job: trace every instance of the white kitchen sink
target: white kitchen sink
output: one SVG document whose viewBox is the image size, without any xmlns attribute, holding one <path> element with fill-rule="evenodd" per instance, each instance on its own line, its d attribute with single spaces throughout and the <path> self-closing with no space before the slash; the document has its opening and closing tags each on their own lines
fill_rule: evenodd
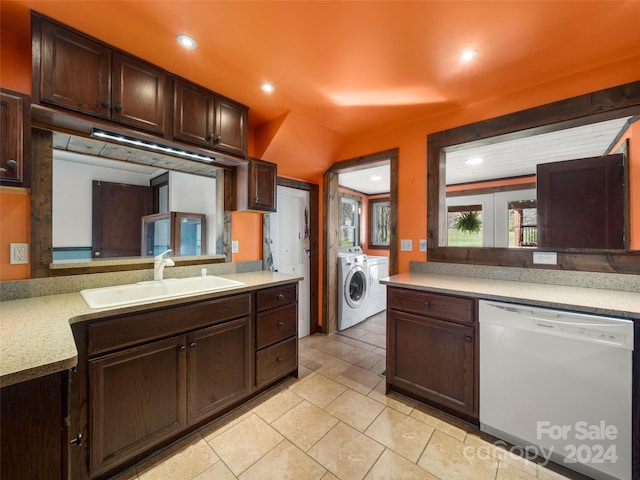
<svg viewBox="0 0 640 480">
<path fill-rule="evenodd" d="M 80 293 L 90 308 L 103 308 L 147 302 L 222 290 L 244 286 L 243 282 L 237 281 L 215 276 L 206 276 L 202 277 L 193 277 L 178 279 L 166 279 L 158 281 L 150 281 L 117 286 L 88 289 L 82 290 Z"/>
</svg>

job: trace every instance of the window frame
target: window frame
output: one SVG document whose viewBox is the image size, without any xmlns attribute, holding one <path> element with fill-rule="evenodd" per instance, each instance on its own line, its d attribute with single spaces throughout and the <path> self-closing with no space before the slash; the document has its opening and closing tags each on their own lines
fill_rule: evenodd
<svg viewBox="0 0 640 480">
<path fill-rule="evenodd" d="M 379 243 L 375 241 L 375 232 L 377 223 L 375 220 L 376 216 L 375 213 L 377 208 L 384 207 L 386 206 L 389 210 L 388 228 L 389 232 L 389 238 L 391 237 L 390 233 L 391 223 L 391 212 L 390 197 L 380 197 L 382 198 L 370 199 L 368 203 L 368 244 L 369 248 L 390 250 L 390 241 L 386 243 Z"/>
</svg>

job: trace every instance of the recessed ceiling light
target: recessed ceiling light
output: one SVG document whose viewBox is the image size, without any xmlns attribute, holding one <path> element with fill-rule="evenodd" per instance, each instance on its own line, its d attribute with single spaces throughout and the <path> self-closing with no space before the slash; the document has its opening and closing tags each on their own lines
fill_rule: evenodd
<svg viewBox="0 0 640 480">
<path fill-rule="evenodd" d="M 370 177 L 370 180 L 376 182 L 382 181 L 383 178 L 382 177 L 378 175 L 375 175 Z"/>
<path fill-rule="evenodd" d="M 483 163 L 483 158 L 477 157 L 466 160 L 465 163 L 468 165 L 477 165 Z"/>
<path fill-rule="evenodd" d="M 464 63 L 466 63 L 472 60 L 477 56 L 478 52 L 476 49 L 466 49 L 460 56 L 460 61 Z"/>
<path fill-rule="evenodd" d="M 192 37 L 186 34 L 179 34 L 176 38 L 178 43 L 183 47 L 189 49 L 194 49 L 197 47 L 197 43 L 195 39 Z"/>
<path fill-rule="evenodd" d="M 260 87 L 263 92 L 267 93 L 271 93 L 275 91 L 275 86 L 272 84 L 268 82 L 263 82 Z"/>
</svg>

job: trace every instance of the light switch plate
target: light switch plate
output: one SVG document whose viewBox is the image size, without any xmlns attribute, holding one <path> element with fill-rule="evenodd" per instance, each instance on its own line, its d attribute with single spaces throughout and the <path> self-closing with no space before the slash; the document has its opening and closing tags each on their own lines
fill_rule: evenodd
<svg viewBox="0 0 640 480">
<path fill-rule="evenodd" d="M 427 250 L 427 240 L 425 239 L 420 239 L 419 242 L 419 251 L 422 252 L 426 252 Z"/>
<path fill-rule="evenodd" d="M 402 239 L 401 242 L 401 251 L 412 251 L 412 240 L 410 239 Z"/>
<path fill-rule="evenodd" d="M 232 253 L 235 254 L 239 253 L 239 241 L 235 240 L 232 240 Z"/>
<path fill-rule="evenodd" d="M 533 252 L 533 263 L 538 264 L 557 265 L 557 252 Z"/>
<path fill-rule="evenodd" d="M 29 264 L 29 245 L 26 243 L 10 243 L 10 264 Z"/>
</svg>

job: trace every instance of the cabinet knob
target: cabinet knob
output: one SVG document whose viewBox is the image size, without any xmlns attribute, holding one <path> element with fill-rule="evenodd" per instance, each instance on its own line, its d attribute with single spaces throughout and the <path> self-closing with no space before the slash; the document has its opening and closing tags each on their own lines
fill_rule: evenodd
<svg viewBox="0 0 640 480">
<path fill-rule="evenodd" d="M 254 202 L 257 203 L 259 201 L 259 197 L 257 194 L 254 198 Z"/>
<path fill-rule="evenodd" d="M 279 327 L 283 327 L 284 326 L 284 322 L 278 322 L 277 326 Z"/>
<path fill-rule="evenodd" d="M 118 103 L 116 104 L 114 104 L 114 109 L 117 113 L 121 113 L 123 109 L 123 105 Z"/>
<path fill-rule="evenodd" d="M 430 302 L 429 301 L 425 301 L 424 303 L 423 301 L 423 305 L 424 307 L 428 307 L 430 306 Z"/>
<path fill-rule="evenodd" d="M 219 134 L 215 139 L 215 141 L 218 145 L 221 142 L 222 138 Z"/>
<path fill-rule="evenodd" d="M 284 299 L 284 295 L 285 294 L 281 293 L 277 295 L 276 298 L 278 300 L 282 300 Z"/>
<path fill-rule="evenodd" d="M 283 361 L 284 359 L 281 357 L 277 357 L 276 361 L 279 363 Z"/>
<path fill-rule="evenodd" d="M 70 444 L 73 445 L 78 446 L 78 447 L 82 445 L 82 435 L 80 432 L 77 436 L 70 440 Z"/>
<path fill-rule="evenodd" d="M 102 108 L 108 108 L 110 104 L 109 101 L 105 100 L 102 100 L 101 103 L 100 102 Z"/>
<path fill-rule="evenodd" d="M 211 141 L 212 140 L 215 138 L 215 134 L 214 133 L 210 133 L 207 137 L 207 139 Z"/>
<path fill-rule="evenodd" d="M 185 352 L 186 350 L 186 346 L 182 345 L 181 346 L 180 345 L 178 349 L 179 351 L 180 352 Z"/>
<path fill-rule="evenodd" d="M 197 343 L 195 342 L 191 342 L 190 345 L 191 348 L 197 348 Z"/>
<path fill-rule="evenodd" d="M 472 340 L 473 339 L 469 336 L 465 336 L 465 342 L 470 343 Z"/>
<path fill-rule="evenodd" d="M 15 169 L 17 166 L 17 161 L 12 159 L 8 159 L 10 160 L 7 160 L 6 165 L 10 168 Z"/>
</svg>

